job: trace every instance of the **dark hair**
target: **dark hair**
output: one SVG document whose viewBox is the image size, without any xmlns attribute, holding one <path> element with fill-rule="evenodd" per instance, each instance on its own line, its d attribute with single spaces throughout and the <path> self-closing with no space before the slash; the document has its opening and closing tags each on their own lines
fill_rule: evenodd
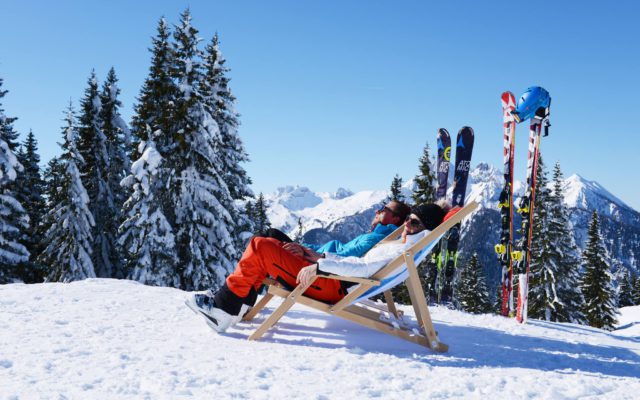
<svg viewBox="0 0 640 400">
<path fill-rule="evenodd" d="M 389 202 L 391 203 L 395 203 L 395 210 L 394 215 L 400 218 L 400 223 L 398 224 L 402 224 L 402 223 L 411 212 L 411 208 L 408 205 L 401 201 L 397 200 L 393 200 Z"/>
<path fill-rule="evenodd" d="M 426 229 L 431 231 L 441 224 L 447 212 L 439 204 L 429 203 L 415 206 L 411 209 L 411 213 L 415 214 L 420 220 Z"/>
</svg>

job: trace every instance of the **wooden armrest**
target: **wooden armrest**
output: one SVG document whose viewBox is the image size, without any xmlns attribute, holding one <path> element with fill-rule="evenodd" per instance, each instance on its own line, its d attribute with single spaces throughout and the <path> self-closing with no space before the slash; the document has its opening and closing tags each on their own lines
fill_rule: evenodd
<svg viewBox="0 0 640 400">
<path fill-rule="evenodd" d="M 328 275 L 317 275 L 316 279 L 319 278 L 324 278 L 352 282 L 362 284 L 366 284 L 374 286 L 378 286 L 382 283 L 380 281 L 367 278 L 353 277 L 330 274 Z M 281 286 L 279 282 L 271 278 L 267 277 L 263 281 L 262 283 L 269 286 Z"/>
<path fill-rule="evenodd" d="M 367 278 L 344 276 L 331 274 L 329 275 L 318 275 L 319 278 L 324 278 L 344 281 L 370 285 L 374 286 L 378 286 L 382 283 L 380 281 Z"/>
</svg>

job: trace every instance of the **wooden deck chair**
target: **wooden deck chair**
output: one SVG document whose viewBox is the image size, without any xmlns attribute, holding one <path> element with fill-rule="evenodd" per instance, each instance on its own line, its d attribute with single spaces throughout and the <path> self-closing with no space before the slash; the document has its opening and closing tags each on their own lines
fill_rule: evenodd
<svg viewBox="0 0 640 400">
<path fill-rule="evenodd" d="M 449 346 L 440 342 L 432 322 L 424 293 L 421 286 L 416 266 L 424 259 L 447 231 L 467 216 L 479 206 L 476 202 L 470 202 L 396 258 L 390 262 L 369 278 L 363 278 L 333 275 L 319 275 L 318 277 L 357 283 L 342 300 L 335 304 L 328 304 L 303 295 L 309 285 L 300 285 L 291 291 L 284 288 L 275 280 L 268 278 L 264 282 L 268 287 L 268 292 L 242 319 L 246 321 L 254 318 L 275 295 L 285 299 L 248 339 L 253 340 L 260 339 L 296 302 L 310 307 L 429 348 L 437 352 L 446 352 Z M 402 327 L 392 319 L 400 317 L 391 294 L 391 288 L 402 282 L 406 283 L 418 324 L 420 329 Z M 397 239 L 403 231 L 403 225 L 378 244 Z M 380 293 L 384 293 L 386 305 L 367 300 Z"/>
</svg>

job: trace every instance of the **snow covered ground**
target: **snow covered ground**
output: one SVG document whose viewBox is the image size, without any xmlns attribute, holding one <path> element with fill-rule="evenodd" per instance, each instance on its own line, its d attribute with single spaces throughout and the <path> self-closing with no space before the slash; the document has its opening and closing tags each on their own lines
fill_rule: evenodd
<svg viewBox="0 0 640 400">
<path fill-rule="evenodd" d="M 11 285 L 0 286 L 0 399 L 96 399 L 235 398 L 268 399 L 303 398 L 308 399 L 363 398 L 408 399 L 412 398 L 519 399 L 525 398 L 558 399 L 585 398 L 638 399 L 640 391 L 640 307 L 626 307 L 621 318 L 621 329 L 611 333 L 582 326 L 532 321 L 523 327 L 513 321 L 490 315 L 476 316 L 436 307 L 430 308 L 441 339 L 451 347 L 447 354 L 436 354 L 420 347 L 317 312 L 302 306 L 295 307 L 262 341 L 250 342 L 245 339 L 264 317 L 264 313 L 253 323 L 243 323 L 223 335 L 215 334 L 203 320 L 182 304 L 187 293 L 175 289 L 144 286 L 130 281 L 92 279 L 69 284 Z"/>
</svg>

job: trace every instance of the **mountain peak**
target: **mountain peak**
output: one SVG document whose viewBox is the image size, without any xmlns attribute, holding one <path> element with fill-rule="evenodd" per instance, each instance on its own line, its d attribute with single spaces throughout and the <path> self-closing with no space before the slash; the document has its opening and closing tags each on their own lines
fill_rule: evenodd
<svg viewBox="0 0 640 400">
<path fill-rule="evenodd" d="M 323 202 L 323 199 L 315 193 L 311 191 L 308 187 L 295 185 L 296 186 L 286 186 L 277 188 L 276 192 L 268 197 L 271 203 L 278 203 L 290 210 L 301 210 L 307 208 L 314 207 Z"/>
<path fill-rule="evenodd" d="M 594 181 L 589 180 L 577 174 L 574 174 L 565 180 L 563 186 L 566 204 L 570 207 L 574 207 L 586 209 L 596 209 L 599 213 L 607 215 L 613 215 L 621 209 L 627 211 L 634 211 L 621 200 L 612 194 L 600 184 Z"/>
<path fill-rule="evenodd" d="M 331 198 L 338 200 L 346 198 L 351 196 L 354 194 L 351 190 L 344 188 L 341 187 L 336 190 L 336 192 L 331 195 Z"/>
</svg>

